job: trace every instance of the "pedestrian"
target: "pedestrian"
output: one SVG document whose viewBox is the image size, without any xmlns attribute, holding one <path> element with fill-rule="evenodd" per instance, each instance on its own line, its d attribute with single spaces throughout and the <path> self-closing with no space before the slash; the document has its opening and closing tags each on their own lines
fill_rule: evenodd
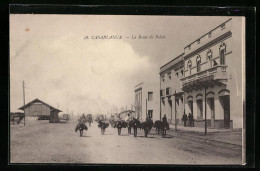
<svg viewBox="0 0 260 171">
<path fill-rule="evenodd" d="M 162 122 L 165 123 L 167 123 L 167 118 L 165 113 L 163 119 L 162 117 Z"/>
<path fill-rule="evenodd" d="M 164 117 L 162 119 L 163 124 L 162 131 L 163 131 L 162 138 L 165 138 L 166 136 L 166 129 L 170 130 L 169 129 L 169 126 L 167 120 L 166 114 L 164 114 Z"/>
<path fill-rule="evenodd" d="M 183 117 L 182 115 L 182 120 L 184 123 L 184 127 L 186 127 L 186 122 L 188 118 L 187 117 L 186 113 L 184 111 Z"/>
</svg>

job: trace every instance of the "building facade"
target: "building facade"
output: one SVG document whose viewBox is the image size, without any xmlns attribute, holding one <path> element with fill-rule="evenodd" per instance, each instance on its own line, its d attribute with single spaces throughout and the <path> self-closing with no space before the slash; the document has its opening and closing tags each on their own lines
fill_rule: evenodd
<svg viewBox="0 0 260 171">
<path fill-rule="evenodd" d="M 25 116 L 32 116 L 36 117 L 42 115 L 46 115 L 50 116 L 50 122 L 57 122 L 59 121 L 58 117 L 58 113 L 63 111 L 56 108 L 55 108 L 48 104 L 38 99 L 36 99 L 19 108 L 20 110 L 24 110 L 25 114 Z"/>
<path fill-rule="evenodd" d="M 242 25 L 243 19 L 239 22 L 232 22 L 232 19 L 229 19 L 191 43 L 184 48 L 184 53 L 182 54 L 183 66 L 183 73 L 182 77 L 169 83 L 173 89 L 180 90 L 177 85 L 181 84 L 182 96 L 184 104 L 183 112 L 192 114 L 194 119 L 194 126 L 199 127 L 204 127 L 207 123 L 207 127 L 216 128 L 242 128 L 243 123 L 244 85 L 243 75 L 245 75 L 243 65 L 245 59 L 243 57 L 243 30 Z M 166 82 L 161 85 L 163 90 L 169 86 Z M 164 70 L 161 75 L 161 79 L 166 78 Z M 164 108 L 162 106 L 161 111 L 163 112 Z M 178 114 L 177 117 L 181 118 Z"/>
<path fill-rule="evenodd" d="M 136 86 L 135 87 L 135 106 L 134 104 L 135 109 L 135 113 L 137 118 L 144 121 L 146 118 L 146 117 L 150 116 L 154 121 L 160 119 L 160 115 L 159 103 L 160 105 L 159 96 L 159 91 L 158 86 L 160 85 L 149 83 L 141 83 Z"/>
<path fill-rule="evenodd" d="M 183 53 L 160 68 L 160 100 L 161 116 L 167 115 L 166 116 L 167 118 L 169 123 L 173 124 L 178 123 L 176 124 L 180 124 L 183 122 L 180 122 L 184 111 L 184 103 L 182 86 L 181 81 L 180 79 L 183 78 L 184 72 L 183 57 Z"/>
</svg>

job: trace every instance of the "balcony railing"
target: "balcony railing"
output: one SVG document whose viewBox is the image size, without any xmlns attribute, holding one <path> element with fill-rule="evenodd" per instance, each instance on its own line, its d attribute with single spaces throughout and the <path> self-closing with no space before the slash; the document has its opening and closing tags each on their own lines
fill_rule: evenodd
<svg viewBox="0 0 260 171">
<path fill-rule="evenodd" d="M 219 65 L 211 68 L 194 74 L 183 78 L 181 79 L 182 83 L 182 88 L 189 86 L 197 85 L 203 82 L 213 80 L 217 81 L 218 80 L 226 80 L 228 79 L 227 70 L 226 72 L 227 66 L 223 65 Z"/>
</svg>

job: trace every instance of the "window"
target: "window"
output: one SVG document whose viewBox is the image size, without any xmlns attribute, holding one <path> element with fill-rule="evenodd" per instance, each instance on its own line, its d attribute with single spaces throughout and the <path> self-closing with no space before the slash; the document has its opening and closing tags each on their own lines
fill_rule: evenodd
<svg viewBox="0 0 260 171">
<path fill-rule="evenodd" d="M 225 53 L 223 48 L 221 51 L 220 49 L 220 65 L 225 65 Z"/>
<path fill-rule="evenodd" d="M 187 68 L 190 70 L 190 74 L 191 76 L 191 71 L 192 63 L 190 59 L 187 64 Z"/>
<path fill-rule="evenodd" d="M 148 110 L 148 117 L 153 118 L 153 110 Z"/>
<path fill-rule="evenodd" d="M 220 56 L 220 65 L 225 65 L 225 59 L 226 45 L 225 43 L 221 43 L 220 46 L 219 50 Z"/>
<path fill-rule="evenodd" d="M 148 92 L 148 101 L 152 101 L 153 99 L 153 92 Z"/>
<path fill-rule="evenodd" d="M 161 90 L 160 91 L 160 96 L 164 96 L 164 89 L 163 89 Z"/>
<path fill-rule="evenodd" d="M 200 72 L 201 68 L 200 65 L 201 67 L 201 59 L 200 55 L 198 55 L 196 60 L 197 64 L 197 72 Z"/>
<path fill-rule="evenodd" d="M 207 53 L 207 59 L 209 62 L 209 67 L 212 67 L 212 52 L 210 48 Z"/>
<path fill-rule="evenodd" d="M 203 119 L 203 108 L 202 99 L 198 99 L 197 102 L 197 118 L 199 119 Z"/>
<path fill-rule="evenodd" d="M 166 95 L 171 95 L 171 89 L 172 88 L 168 87 L 166 89 Z"/>
</svg>

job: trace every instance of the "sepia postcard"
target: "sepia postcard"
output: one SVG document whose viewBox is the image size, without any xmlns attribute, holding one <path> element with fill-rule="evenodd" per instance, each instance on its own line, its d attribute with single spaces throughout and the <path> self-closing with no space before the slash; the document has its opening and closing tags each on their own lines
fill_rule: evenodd
<svg viewBox="0 0 260 171">
<path fill-rule="evenodd" d="M 10 14 L 10 143 L 9 152 L 10 164 L 29 163 L 109 164 L 164 164 L 175 165 L 179 164 L 188 165 L 244 165 L 246 156 L 245 107 L 245 17 L 215 16 L 176 16 L 144 15 L 74 15 L 40 14 Z"/>
</svg>

